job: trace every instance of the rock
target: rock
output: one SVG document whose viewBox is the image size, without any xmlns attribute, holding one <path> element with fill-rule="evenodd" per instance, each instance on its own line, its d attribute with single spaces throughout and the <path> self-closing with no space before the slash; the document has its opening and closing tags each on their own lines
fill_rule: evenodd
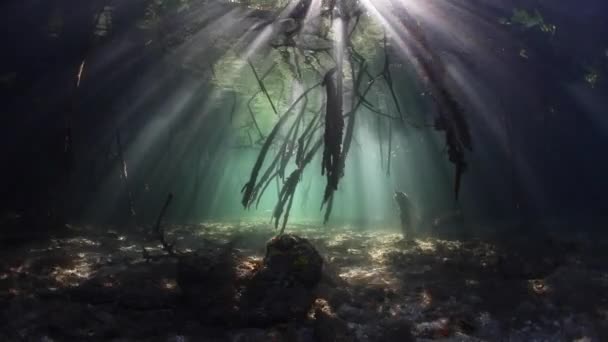
<svg viewBox="0 0 608 342">
<path fill-rule="evenodd" d="M 199 251 L 197 253 L 180 256 L 178 262 L 177 281 L 185 302 L 201 311 L 200 319 L 209 322 L 219 322 L 257 328 L 269 326 L 278 323 L 305 318 L 315 298 L 314 289 L 322 278 L 323 260 L 314 247 L 307 240 L 294 235 L 286 234 L 271 239 L 267 244 L 267 251 L 263 262 L 238 255 L 231 246 Z"/>
<path fill-rule="evenodd" d="M 254 275 L 244 292 L 241 302 L 242 318 L 249 324 L 264 326 L 286 321 L 304 319 L 315 298 L 313 290 L 320 280 L 322 274 L 323 260 L 317 251 L 307 240 L 291 234 L 276 236 L 267 243 L 267 250 L 262 269 Z"/>
<path fill-rule="evenodd" d="M 284 234 L 271 239 L 267 245 L 267 251 L 264 260 L 264 268 L 278 273 L 282 276 L 309 288 L 314 287 L 321 279 L 323 267 L 323 259 L 309 241 L 292 234 Z"/>
</svg>

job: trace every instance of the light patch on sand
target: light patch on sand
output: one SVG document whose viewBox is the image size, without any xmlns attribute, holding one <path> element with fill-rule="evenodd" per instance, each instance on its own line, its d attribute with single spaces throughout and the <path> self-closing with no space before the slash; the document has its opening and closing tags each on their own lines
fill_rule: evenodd
<svg viewBox="0 0 608 342">
<path fill-rule="evenodd" d="M 68 267 L 55 266 L 53 270 L 50 275 L 56 281 L 61 284 L 65 286 L 76 286 L 80 285 L 83 281 L 89 279 L 94 272 L 93 269 L 93 264 L 85 258 L 84 259 L 85 255 L 80 256 L 80 255 L 84 253 L 78 253 L 79 259 L 74 259 L 70 262 L 70 266 Z"/>
<path fill-rule="evenodd" d="M 88 246 L 100 246 L 100 242 L 98 242 L 85 238 L 80 237 L 78 238 L 73 238 L 66 240 L 67 243 L 72 244 L 76 244 Z"/>
<path fill-rule="evenodd" d="M 351 240 L 352 238 L 349 234 L 341 233 L 343 234 L 338 234 L 330 238 L 326 245 L 329 247 L 336 247 L 341 245 L 346 241 Z"/>
<path fill-rule="evenodd" d="M 370 256 L 373 262 L 382 264 L 382 263 L 386 262 L 386 257 L 388 253 L 401 251 L 397 248 L 384 246 L 379 246 L 381 247 L 376 247 L 371 249 L 368 253 Z"/>
<path fill-rule="evenodd" d="M 418 240 L 415 240 L 418 246 L 422 251 L 429 252 L 435 252 L 436 250 L 436 244 L 432 241 L 427 240 L 427 241 L 416 239 Z"/>
<path fill-rule="evenodd" d="M 140 249 L 137 245 L 133 244 L 133 245 L 119 247 L 119 250 L 125 252 L 129 252 L 136 251 Z"/>
<path fill-rule="evenodd" d="M 173 291 L 177 289 L 177 283 L 175 279 L 173 279 L 163 278 L 161 281 L 161 288 L 162 288 L 169 291 Z"/>
</svg>

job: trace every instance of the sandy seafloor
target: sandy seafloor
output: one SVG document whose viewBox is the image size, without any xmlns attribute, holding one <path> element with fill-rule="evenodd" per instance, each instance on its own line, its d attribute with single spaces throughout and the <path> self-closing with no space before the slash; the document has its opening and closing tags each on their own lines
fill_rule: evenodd
<svg viewBox="0 0 608 342">
<path fill-rule="evenodd" d="M 428 236 L 406 241 L 394 230 L 377 231 L 340 227 L 329 228 L 310 225 L 296 225 L 288 228 L 289 232 L 308 238 L 324 258 L 326 271 L 338 277 L 338 287 L 318 289 L 318 303 L 326 305 L 347 329 L 346 335 L 332 335 L 331 339 L 345 341 L 608 341 L 608 241 L 598 235 L 580 234 L 497 234 L 474 238 Z M 142 258 L 142 246 L 155 255 L 162 253 L 158 242 L 142 228 L 135 234 L 115 227 L 75 225 L 60 237 L 12 239 L 0 253 L 0 341 L 81 341 L 96 340 L 131 341 L 315 341 L 321 333 L 312 316 L 307 321 L 287 323 L 265 328 L 208 326 L 200 323 L 197 316 L 184 307 L 176 277 L 176 261 L 170 258 L 161 258 L 147 262 Z M 235 248 L 239 254 L 259 260 L 263 258 L 265 243 L 276 231 L 266 224 L 209 222 L 195 225 L 176 225 L 167 228 L 168 240 L 176 240 L 179 250 L 188 251 L 221 245 L 238 236 Z"/>
</svg>

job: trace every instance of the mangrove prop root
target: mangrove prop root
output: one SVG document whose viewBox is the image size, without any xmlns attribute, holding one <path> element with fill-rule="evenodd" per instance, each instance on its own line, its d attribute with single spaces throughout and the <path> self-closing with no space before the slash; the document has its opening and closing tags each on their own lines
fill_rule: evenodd
<svg viewBox="0 0 608 342">
<path fill-rule="evenodd" d="M 252 108 L 251 109 L 251 104 L 259 92 L 257 92 L 248 100 L 247 105 L 247 107 L 250 114 L 250 116 L 255 127 L 259 135 L 260 140 L 261 139 L 264 139 L 264 136 L 259 126 Z"/>
<path fill-rule="evenodd" d="M 455 166 L 455 181 L 454 192 L 456 200 L 459 194 L 461 177 L 467 166 L 465 159 L 465 149 L 472 150 L 472 140 L 468 125 L 465 118 L 464 111 L 447 86 L 448 76 L 441 59 L 429 45 L 420 27 L 411 17 L 407 11 L 403 10 L 399 17 L 401 22 L 413 39 L 411 51 L 415 62 L 419 66 L 418 71 L 422 78 L 427 80 L 433 99 L 437 106 L 439 114 L 435 121 L 435 129 L 439 131 L 445 131 L 446 141 L 448 148 L 449 159 Z"/>
<path fill-rule="evenodd" d="M 332 194 L 328 201 L 328 202 L 324 216 L 324 220 L 323 223 L 326 224 L 329 220 L 333 207 L 334 198 L 333 194 Z"/>
<path fill-rule="evenodd" d="M 309 119 L 303 116 L 308 109 L 306 103 L 294 120 L 289 119 L 290 128 L 285 131 L 286 119 L 296 105 L 306 94 L 297 99 L 279 120 L 265 140 L 248 182 L 242 189 L 243 195 L 242 204 L 246 207 L 257 204 L 273 179 L 277 182 L 277 201 L 271 217 L 277 230 L 282 220 L 280 233 L 284 232 L 296 190 L 305 168 L 322 146 L 321 161 L 321 171 L 327 180 L 321 208 L 325 207 L 324 223 L 331 214 L 339 181 L 344 175 L 345 161 L 352 143 L 356 143 L 354 135 L 357 112 L 362 106 L 377 117 L 377 131 L 380 143 L 381 164 L 389 177 L 392 163 L 394 123 L 407 124 L 416 128 L 429 127 L 445 132 L 446 142 L 450 162 L 456 166 L 454 193 L 458 196 L 462 174 L 466 167 L 464 154 L 467 149 L 471 150 L 471 137 L 462 110 L 447 86 L 447 75 L 438 55 L 430 50 L 419 25 L 406 11 L 400 19 L 411 38 L 411 61 L 422 78 L 428 82 L 429 92 L 437 106 L 439 114 L 433 125 L 413 123 L 400 103 L 391 68 L 391 56 L 386 32 L 381 42 L 384 52 L 384 62 L 381 70 L 375 76 L 369 72 L 365 58 L 357 52 L 351 39 L 359 24 L 360 12 L 348 13 L 343 2 L 330 1 L 322 15 L 329 17 L 330 27 L 335 15 L 346 22 L 342 36 L 346 37 L 345 52 L 342 47 L 311 52 L 304 61 L 323 80 L 318 84 L 325 87 L 326 99 L 319 112 Z M 303 55 L 297 42 L 291 37 L 281 46 L 274 46 L 282 55 L 284 61 L 299 81 L 305 79 L 299 57 Z M 391 111 L 382 112 L 367 96 L 370 90 L 381 78 L 392 101 Z M 350 64 L 353 95 L 348 114 L 343 112 L 343 71 L 344 53 Z M 269 102 L 274 112 L 278 113 L 264 84 L 264 75 L 260 78 L 252 63 L 248 61 L 260 89 Z M 333 64 L 334 68 L 323 74 L 312 65 L 316 62 L 321 70 L 326 69 L 318 57 L 324 53 Z M 276 147 L 276 154 L 267 167 L 266 159 L 270 146 Z M 286 177 L 288 165 L 294 158 L 296 168 Z M 257 178 L 262 167 L 266 168 L 261 177 Z M 382 120 L 387 120 L 388 128 L 382 124 Z M 388 144 L 385 150 L 382 141 Z"/>
<path fill-rule="evenodd" d="M 301 121 L 308 102 L 307 96 L 304 97 L 305 102 L 297 116 L 295 124 L 290 127 L 287 137 L 292 136 L 292 132 L 295 130 L 291 139 L 285 139 L 273 161 L 267 169 L 255 188 L 251 200 L 256 202 L 256 209 L 261 199 L 262 195 L 273 178 L 277 177 L 277 185 L 278 183 L 278 178 L 284 179 L 285 170 L 289 161 L 293 155 L 292 151 L 293 147 L 296 143 L 297 132 L 300 121 Z M 278 165 L 278 168 L 274 174 L 272 173 Z M 277 190 L 280 195 L 279 187 L 277 187 Z"/>
<path fill-rule="evenodd" d="M 261 90 L 265 95 L 268 100 L 275 115 L 279 115 L 277 110 L 265 86 L 262 79 L 259 77 L 255 68 L 250 60 L 248 60 L 248 62 Z"/>
<path fill-rule="evenodd" d="M 184 254 L 177 252 L 174 248 L 174 244 L 169 244 L 166 240 L 164 234 L 164 229 L 162 229 L 161 222 L 165 215 L 167 209 L 173 197 L 173 193 L 169 193 L 161 210 L 157 219 L 153 232 L 161 243 L 163 247 L 163 250 L 168 254 L 151 255 L 145 247 L 146 246 L 142 247 L 142 255 L 144 259 L 148 262 L 151 260 L 157 260 L 166 257 L 178 257 Z"/>
<path fill-rule="evenodd" d="M 298 97 L 279 119 L 266 139 L 259 154 L 251 173 L 249 181 L 244 186 L 241 191 L 243 195 L 241 203 L 245 208 L 249 208 L 255 199 L 255 190 L 258 185 L 258 174 L 263 164 L 269 149 L 282 126 L 284 125 L 290 115 L 289 115 L 298 103 L 307 96 L 308 93 L 321 85 L 321 81 L 306 90 Z M 261 193 L 256 195 L 261 197 Z M 280 154 L 278 156 L 280 159 Z"/>
<path fill-rule="evenodd" d="M 265 139 L 256 119 L 255 114 L 251 106 L 252 102 L 262 90 L 260 90 L 254 94 L 250 98 L 247 103 L 247 107 L 251 117 L 253 123 L 259 135 L 259 139 L 261 140 Z M 259 84 L 263 86 L 263 82 L 266 77 L 273 71 L 277 64 L 273 62 L 273 64 L 262 76 L 259 80 Z M 257 78 L 257 74 L 253 68 L 253 66 L 250 62 L 250 65 Z M 236 95 L 234 101 L 234 104 L 236 104 Z M 233 94 L 237 94 L 234 91 Z M 232 120 L 232 114 L 231 116 L 231 122 Z M 234 106 L 233 111 L 234 113 Z"/>
<path fill-rule="evenodd" d="M 323 83 L 326 88 L 327 100 L 325 122 L 324 147 L 322 165 L 322 174 L 326 174 L 327 182 L 323 203 L 326 203 L 331 195 L 337 188 L 340 176 L 340 162 L 342 150 L 342 139 L 344 128 L 344 119 L 342 115 L 342 103 L 341 99 L 342 95 L 338 85 L 335 84 L 332 78 L 334 73 L 337 73 L 335 68 L 327 72 L 324 78 Z"/>
<path fill-rule="evenodd" d="M 303 161 L 303 167 L 295 170 L 292 173 L 288 178 L 283 187 L 279 196 L 279 201 L 274 211 L 275 227 L 276 229 L 278 226 L 278 221 L 283 213 L 286 202 L 288 202 L 288 205 L 283 217 L 283 225 L 281 230 L 281 234 L 284 231 L 292 204 L 293 198 L 298 185 L 303 173 L 304 167 L 310 163 L 314 156 L 320 148 L 322 144 L 322 139 L 319 139 L 307 154 L 306 158 Z"/>
<path fill-rule="evenodd" d="M 177 255 L 174 249 L 174 245 L 167 242 L 165 238 L 164 231 L 161 226 L 162 219 L 163 219 L 166 213 L 167 209 L 171 202 L 173 198 L 173 194 L 169 193 L 161 210 L 157 219 L 155 227 L 155 232 L 164 249 L 169 255 L 173 256 Z"/>
</svg>

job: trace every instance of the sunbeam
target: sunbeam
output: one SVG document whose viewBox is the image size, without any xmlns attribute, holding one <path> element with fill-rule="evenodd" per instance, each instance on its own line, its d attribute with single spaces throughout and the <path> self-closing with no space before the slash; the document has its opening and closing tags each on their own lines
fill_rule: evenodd
<svg viewBox="0 0 608 342">
<path fill-rule="evenodd" d="M 608 260 L 606 250 L 608 163 L 604 157 L 608 139 L 608 1 L 592 0 L 582 2 L 526 0 L 208 0 L 66 1 L 6 0 L 0 6 L 0 112 L 1 116 L 0 187 L 0 301 L 4 301 L 0 341 L 122 340 L 126 341 L 382 341 L 447 340 L 470 341 L 608 341 Z"/>
</svg>

